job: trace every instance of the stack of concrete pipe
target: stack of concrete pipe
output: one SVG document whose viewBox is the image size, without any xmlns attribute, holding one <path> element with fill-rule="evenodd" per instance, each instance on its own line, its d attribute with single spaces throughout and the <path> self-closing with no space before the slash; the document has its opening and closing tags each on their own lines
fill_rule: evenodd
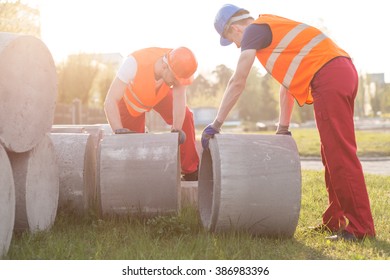
<svg viewBox="0 0 390 280">
<path fill-rule="evenodd" d="M 155 133 L 120 135 L 114 135 L 105 123 L 100 125 L 53 125 L 51 135 L 56 150 L 60 171 L 60 182 L 59 209 L 81 213 L 91 210 L 98 215 L 116 215 L 134 213 L 141 213 L 147 215 L 152 215 L 177 212 L 183 205 L 194 204 L 198 192 L 194 192 L 194 184 L 181 184 L 180 177 L 178 135 L 170 133 Z"/>
<path fill-rule="evenodd" d="M 137 213 L 153 215 L 178 212 L 183 203 L 198 205 L 203 226 L 212 231 L 223 231 L 235 228 L 245 229 L 255 234 L 293 236 L 299 216 L 301 180 L 299 156 L 293 138 L 284 136 L 250 135 L 218 135 L 210 141 L 210 149 L 202 152 L 198 186 L 193 183 L 181 184 L 178 133 L 156 133 L 112 135 L 108 125 L 52 126 L 57 92 L 56 70 L 50 52 L 40 40 L 30 36 L 0 32 L 0 257 L 8 252 L 13 230 L 28 230 L 32 232 L 49 229 L 54 222 L 57 210 L 62 208 L 84 214 L 90 210 L 106 215 Z"/>
<path fill-rule="evenodd" d="M 58 171 L 53 144 L 48 134 L 51 128 L 54 115 L 55 104 L 57 93 L 57 82 L 56 69 L 51 54 L 43 42 L 33 36 L 21 35 L 10 33 L 0 33 L 0 175 L 0 255 L 5 254 L 8 250 L 13 229 L 35 231 L 48 229 L 54 222 L 57 207 L 59 187 Z"/>
</svg>

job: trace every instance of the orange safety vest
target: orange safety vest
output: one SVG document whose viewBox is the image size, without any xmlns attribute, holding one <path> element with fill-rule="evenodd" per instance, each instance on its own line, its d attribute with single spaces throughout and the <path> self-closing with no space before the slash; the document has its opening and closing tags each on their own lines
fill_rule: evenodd
<svg viewBox="0 0 390 280">
<path fill-rule="evenodd" d="M 316 28 L 305 24 L 274 15 L 264 14 L 254 21 L 254 24 L 268 24 L 272 32 L 272 43 L 267 47 L 257 51 L 257 57 L 268 72 L 292 94 L 301 107 L 306 103 L 310 104 L 314 101 L 311 94 L 310 83 L 314 76 L 321 67 L 334 58 L 340 56 L 349 57 L 348 53 L 341 49 L 328 37 Z"/>
<path fill-rule="evenodd" d="M 148 48 L 139 50 L 131 54 L 135 59 L 137 63 L 137 72 L 132 82 L 127 87 L 123 99 L 127 107 L 127 109 L 132 116 L 136 117 L 151 110 L 158 103 L 169 93 L 170 87 L 165 83 L 162 84 L 160 88 L 156 91 L 156 83 L 155 79 L 154 68 L 156 61 L 168 53 L 172 49 L 160 48 Z"/>
</svg>

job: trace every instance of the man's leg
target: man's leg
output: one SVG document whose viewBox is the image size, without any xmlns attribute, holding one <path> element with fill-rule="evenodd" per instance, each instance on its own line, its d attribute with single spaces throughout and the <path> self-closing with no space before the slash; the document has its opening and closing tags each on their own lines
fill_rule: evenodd
<svg viewBox="0 0 390 280">
<path fill-rule="evenodd" d="M 186 135 L 186 140 L 180 147 L 180 156 L 182 173 L 189 174 L 197 172 L 199 163 L 199 157 L 196 149 L 195 138 L 195 130 L 193 116 L 192 112 L 186 106 L 186 113 L 185 118 L 182 129 Z M 158 103 L 153 109 L 160 114 L 167 124 L 172 125 L 173 121 L 173 102 L 172 91 L 167 96 Z"/>
<path fill-rule="evenodd" d="M 325 181 L 326 187 L 328 194 L 328 206 L 323 215 L 323 224 L 327 226 L 332 232 L 336 232 L 340 230 L 340 229 L 344 229 L 346 225 L 346 221 L 343 212 L 341 208 L 332 184 L 328 167 L 325 158 L 323 150 L 323 146 L 321 144 L 321 153 L 322 159 L 325 169 Z"/>
<path fill-rule="evenodd" d="M 365 183 L 362 167 L 356 153 L 357 149 L 355 135 L 353 119 L 354 105 L 354 101 L 357 91 L 358 77 L 355 69 L 352 63 L 346 58 L 338 58 L 330 62 L 319 71 L 312 83 L 315 113 L 317 125 L 323 147 L 323 154 L 329 173 L 329 178 L 336 197 L 345 216 L 349 222 L 345 230 L 353 234 L 360 239 L 366 236 L 375 236 L 375 230 L 371 212 L 369 199 Z"/>
</svg>

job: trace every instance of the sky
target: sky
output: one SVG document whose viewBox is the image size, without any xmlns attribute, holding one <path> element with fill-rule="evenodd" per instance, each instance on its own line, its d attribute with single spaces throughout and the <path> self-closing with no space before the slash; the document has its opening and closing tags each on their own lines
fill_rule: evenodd
<svg viewBox="0 0 390 280">
<path fill-rule="evenodd" d="M 41 0 L 24 0 L 23 2 L 37 6 L 41 12 L 42 39 L 48 47 L 56 61 L 62 61 L 68 54 L 83 52 L 119 53 L 125 56 L 138 49 L 152 46 L 173 48 L 181 46 L 186 46 L 194 51 L 199 63 L 198 73 L 212 72 L 217 65 L 224 64 L 230 68 L 235 68 L 240 52 L 234 44 L 224 48 L 219 45 L 219 36 L 213 26 L 215 14 L 223 4 L 230 3 L 249 10 L 255 18 L 260 14 L 268 13 L 278 15 L 326 29 L 326 34 L 352 56 L 359 73 L 385 73 L 385 80 L 390 83 L 390 42 L 387 29 L 390 25 L 390 16 L 384 0 L 354 1 L 329 0 L 325 1 L 305 0 L 213 0 L 206 1 L 183 0 Z M 264 68 L 256 61 L 255 66 L 265 73 Z"/>
</svg>

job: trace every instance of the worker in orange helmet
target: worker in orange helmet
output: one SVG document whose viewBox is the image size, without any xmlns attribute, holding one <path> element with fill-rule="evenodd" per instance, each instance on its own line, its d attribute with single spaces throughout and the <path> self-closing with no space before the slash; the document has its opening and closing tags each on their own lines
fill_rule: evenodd
<svg viewBox="0 0 390 280">
<path fill-rule="evenodd" d="M 220 36 L 220 45 L 226 46 L 234 42 L 241 52 L 236 69 L 229 82 L 214 122 L 206 127 L 202 134 L 202 146 L 207 150 L 209 140 L 219 131 L 228 114 L 244 90 L 247 78 L 256 57 L 270 74 L 280 83 L 280 108 L 279 123 L 276 134 L 281 135 L 291 135 L 289 124 L 295 99 L 300 106 L 313 103 L 316 121 L 321 141 L 321 153 L 325 169 L 325 180 L 329 198 L 328 207 L 323 214 L 322 223 L 311 230 L 333 232 L 327 239 L 332 240 L 341 240 L 356 241 L 375 236 L 375 230 L 366 186 L 361 164 L 356 154 L 357 149 L 353 122 L 354 104 L 358 86 L 358 75 L 349 55 L 319 30 L 309 25 L 274 15 L 264 14 L 254 19 L 247 10 L 227 3 L 218 12 L 215 18 L 214 25 Z"/>
<path fill-rule="evenodd" d="M 195 132 L 193 115 L 186 104 L 186 87 L 191 84 L 198 65 L 196 58 L 191 50 L 185 47 L 179 47 L 174 49 L 153 47 L 139 50 L 129 55 L 124 61 L 110 87 L 104 103 L 104 108 L 108 122 L 115 134 L 134 133 L 145 133 L 145 113 L 153 109 L 160 114 L 167 124 L 171 125 L 171 131 L 178 133 L 182 173 L 182 180 L 191 181 L 197 181 L 199 159 L 195 145 Z"/>
</svg>

